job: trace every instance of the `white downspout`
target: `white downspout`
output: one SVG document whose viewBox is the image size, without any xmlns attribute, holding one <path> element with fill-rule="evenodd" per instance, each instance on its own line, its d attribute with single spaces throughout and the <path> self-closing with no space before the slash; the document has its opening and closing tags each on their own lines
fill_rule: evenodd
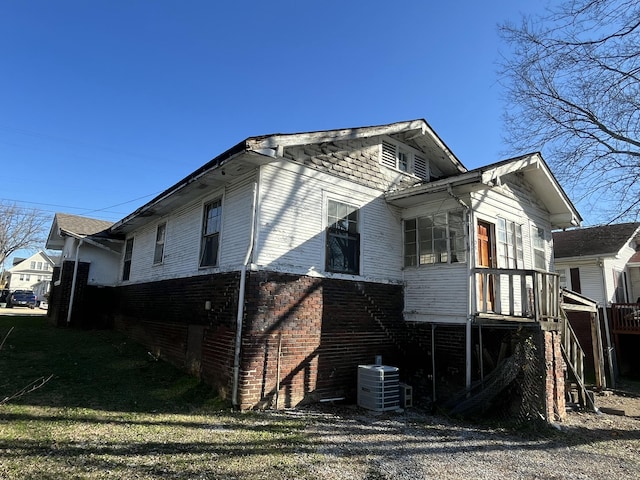
<svg viewBox="0 0 640 480">
<path fill-rule="evenodd" d="M 252 213 L 251 226 L 249 243 L 244 261 L 241 270 L 238 300 L 238 306 L 236 322 L 236 332 L 234 357 L 233 378 L 232 403 L 234 407 L 239 407 L 238 395 L 239 385 L 240 359 L 242 339 L 242 334 L 244 310 L 246 271 L 253 252 L 253 245 L 254 241 L 257 204 L 257 182 L 253 183 Z"/>
<path fill-rule="evenodd" d="M 79 252 L 80 248 L 83 243 L 83 239 L 79 239 L 78 244 L 76 250 L 74 268 L 72 280 L 70 299 L 69 301 L 66 325 L 68 325 L 71 323 L 71 319 L 73 308 L 77 278 L 78 269 L 79 261 Z"/>
<path fill-rule="evenodd" d="M 468 284 L 467 307 L 467 320 L 465 326 L 465 385 L 467 389 L 471 387 L 472 367 L 471 363 L 472 353 L 472 341 L 473 303 L 474 295 L 473 297 L 474 286 L 472 270 L 475 262 L 475 248 L 472 248 L 474 231 L 473 226 L 473 214 L 471 208 L 463 201 L 453 193 L 450 185 L 447 190 L 448 194 L 458 202 L 467 211 L 468 231 L 468 259 L 467 264 Z"/>
<path fill-rule="evenodd" d="M 609 325 L 607 309 L 608 301 L 606 283 L 606 273 L 604 261 L 601 257 L 598 260 L 598 264 L 601 268 L 603 292 L 603 306 L 602 304 L 604 319 L 605 333 L 607 345 L 607 356 L 610 375 L 611 387 L 615 389 L 615 380 L 616 374 L 614 370 L 614 366 L 613 357 L 615 353 L 614 349 L 611 344 L 611 338 L 609 329 Z"/>
</svg>

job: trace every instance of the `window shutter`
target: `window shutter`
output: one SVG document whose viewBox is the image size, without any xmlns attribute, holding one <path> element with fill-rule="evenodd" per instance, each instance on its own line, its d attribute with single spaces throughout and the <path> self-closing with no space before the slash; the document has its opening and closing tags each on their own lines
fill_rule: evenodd
<svg viewBox="0 0 640 480">
<path fill-rule="evenodd" d="M 396 168 L 396 149 L 395 145 L 384 141 L 382 143 L 382 154 L 381 163 L 385 166 L 391 168 Z"/>
<path fill-rule="evenodd" d="M 414 171 L 415 175 L 424 180 L 429 180 L 429 174 L 428 170 L 427 161 L 425 157 L 416 154 L 414 157 Z"/>
</svg>

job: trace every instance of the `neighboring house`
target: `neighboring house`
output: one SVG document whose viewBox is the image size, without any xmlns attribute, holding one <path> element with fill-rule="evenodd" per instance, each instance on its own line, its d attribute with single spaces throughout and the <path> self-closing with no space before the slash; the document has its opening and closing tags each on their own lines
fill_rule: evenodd
<svg viewBox="0 0 640 480">
<path fill-rule="evenodd" d="M 633 365 L 640 369 L 636 353 L 640 345 L 640 321 L 630 322 L 640 297 L 640 223 L 634 222 L 566 230 L 553 233 L 555 270 L 559 273 L 561 286 L 593 299 L 601 309 L 606 346 L 615 348 L 621 373 L 627 374 Z M 582 334 L 585 339 L 582 343 L 586 346 L 591 343 L 586 339 L 587 334 Z M 573 328 L 580 328 L 577 321 Z"/>
<path fill-rule="evenodd" d="M 523 325 L 535 336 L 538 347 L 550 355 L 541 368 L 539 397 L 546 399 L 543 415 L 553 420 L 555 411 L 564 412 L 562 361 L 559 347 L 557 277 L 552 271 L 552 230 L 579 225 L 581 218 L 537 152 L 468 171 L 423 119 L 379 126 L 295 134 L 277 134 L 249 138 L 227 150 L 125 218 L 99 232 L 80 235 L 60 231 L 62 215 L 56 215 L 47 248 L 64 248 L 63 260 L 50 307 L 72 325 L 84 322 L 76 313 L 92 298 L 115 326 L 147 345 L 151 352 L 192 370 L 240 408 L 281 406 L 355 396 L 357 365 L 370 364 L 380 355 L 385 364 L 400 366 L 402 378 L 434 401 L 473 383 L 491 369 L 487 356 L 498 360 Z M 100 259 L 83 257 L 83 253 L 104 251 Z M 81 283 L 86 297 L 77 296 Z"/>
<path fill-rule="evenodd" d="M 640 246 L 640 223 L 623 223 L 558 231 L 553 233 L 555 270 L 559 273 L 562 286 L 596 300 L 602 306 L 609 306 L 613 303 L 621 303 L 634 302 L 640 295 L 640 266 L 637 265 Z"/>
<path fill-rule="evenodd" d="M 118 281 L 119 261 L 123 242 L 115 237 L 109 235 L 105 232 L 113 223 L 70 214 L 56 213 L 46 242 L 47 248 L 62 251 L 54 271 L 54 288 L 49 303 L 57 305 L 56 309 L 49 309 L 49 315 L 57 325 L 65 325 L 71 323 L 71 316 L 74 309 L 73 299 L 77 297 L 84 298 L 84 302 L 75 305 L 75 312 L 78 319 L 82 319 L 92 314 L 92 327 L 102 325 L 99 319 L 104 318 L 100 309 L 102 305 L 90 297 L 91 290 L 84 291 L 89 287 L 114 286 Z M 62 302 L 53 298 L 52 297 L 64 295 L 67 300 Z M 84 325 L 84 321 L 78 320 L 77 326 Z M 102 301 L 109 302 L 102 295 Z M 91 309 L 86 313 L 84 309 Z"/>
<path fill-rule="evenodd" d="M 8 269 L 9 279 L 8 288 L 13 291 L 16 290 L 33 290 L 36 285 L 42 282 L 50 282 L 53 274 L 54 260 L 42 250 L 25 259 L 14 259 L 13 266 Z"/>
</svg>

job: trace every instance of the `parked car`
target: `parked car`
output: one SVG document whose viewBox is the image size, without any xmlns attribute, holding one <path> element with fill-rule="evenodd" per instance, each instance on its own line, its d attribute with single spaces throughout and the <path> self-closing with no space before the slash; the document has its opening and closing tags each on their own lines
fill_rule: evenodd
<svg viewBox="0 0 640 480">
<path fill-rule="evenodd" d="M 40 301 L 38 306 L 39 308 L 44 310 L 48 310 L 48 304 L 47 300 L 44 300 Z"/>
<path fill-rule="evenodd" d="M 6 307 L 11 308 L 15 306 L 25 306 L 31 308 L 35 308 L 36 304 L 37 298 L 33 291 L 25 290 L 16 290 L 8 296 L 7 301 Z"/>
</svg>

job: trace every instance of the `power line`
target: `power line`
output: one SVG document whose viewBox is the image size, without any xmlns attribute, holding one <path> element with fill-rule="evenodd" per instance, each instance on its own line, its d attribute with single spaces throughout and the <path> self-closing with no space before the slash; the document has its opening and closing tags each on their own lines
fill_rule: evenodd
<svg viewBox="0 0 640 480">
<path fill-rule="evenodd" d="M 117 216 L 121 217 L 131 212 L 110 212 L 109 209 L 114 208 L 138 201 L 146 198 L 158 195 L 161 192 L 155 192 L 123 202 L 98 209 L 88 210 L 86 208 L 40 202 L 27 201 L 23 200 L 6 198 L 0 198 L 0 202 L 5 202 L 25 204 L 56 208 L 56 210 L 46 209 L 39 208 L 44 212 L 57 213 L 61 209 L 79 211 L 78 214 L 86 215 L 92 213 L 101 212 L 111 214 L 111 216 Z"/>
</svg>

